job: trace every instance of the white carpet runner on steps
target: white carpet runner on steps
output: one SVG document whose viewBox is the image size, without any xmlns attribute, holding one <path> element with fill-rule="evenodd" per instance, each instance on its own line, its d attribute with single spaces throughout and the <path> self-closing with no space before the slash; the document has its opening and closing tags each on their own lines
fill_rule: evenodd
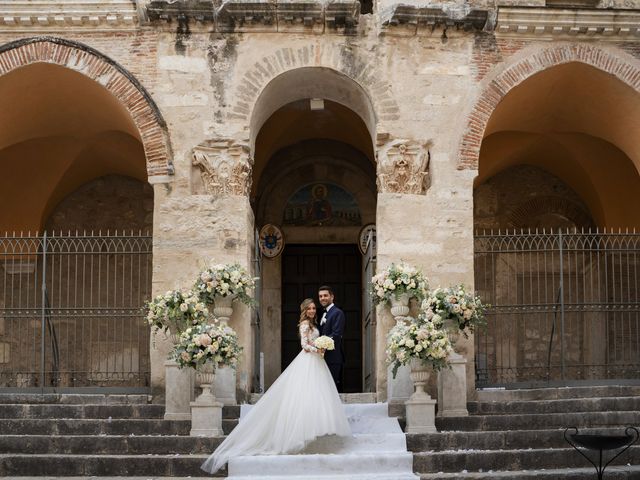
<svg viewBox="0 0 640 480">
<path fill-rule="evenodd" d="M 229 480 L 327 480 L 331 479 L 340 480 L 415 480 L 420 478 L 413 473 L 413 455 L 407 451 L 405 435 L 400 428 L 397 419 L 388 417 L 388 407 L 386 403 L 372 403 L 368 404 L 343 404 L 353 433 L 352 438 L 326 437 L 318 439 L 309 445 L 303 452 L 293 455 L 249 456 L 233 458 L 228 464 Z M 250 410 L 251 405 L 243 405 L 241 409 L 241 419 Z"/>
</svg>

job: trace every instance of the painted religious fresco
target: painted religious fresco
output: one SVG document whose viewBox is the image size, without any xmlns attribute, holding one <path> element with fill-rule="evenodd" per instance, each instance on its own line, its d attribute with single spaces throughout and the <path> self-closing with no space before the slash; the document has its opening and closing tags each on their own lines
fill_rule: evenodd
<svg viewBox="0 0 640 480">
<path fill-rule="evenodd" d="M 283 221 L 283 225 L 310 226 L 361 226 L 361 214 L 354 197 L 348 192 L 335 184 L 327 183 L 315 183 L 304 186 L 291 196 L 285 208 Z"/>
</svg>

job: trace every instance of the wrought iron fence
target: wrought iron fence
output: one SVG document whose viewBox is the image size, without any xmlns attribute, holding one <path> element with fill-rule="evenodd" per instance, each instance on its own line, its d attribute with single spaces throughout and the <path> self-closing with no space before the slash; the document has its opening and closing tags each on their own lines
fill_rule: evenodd
<svg viewBox="0 0 640 480">
<path fill-rule="evenodd" d="M 0 236 L 0 390 L 64 391 L 68 389 L 134 391 L 147 391 L 150 379 L 149 348 L 149 329 L 144 323 L 141 307 L 151 293 L 152 236 L 141 234 L 106 233 L 75 233 L 12 235 Z"/>
<path fill-rule="evenodd" d="M 586 231 L 484 232 L 475 236 L 475 289 L 483 300 L 491 304 L 487 317 L 487 330 L 476 333 L 476 386 L 516 386 L 563 385 L 585 383 L 634 383 L 640 380 L 640 233 L 590 230 Z"/>
</svg>

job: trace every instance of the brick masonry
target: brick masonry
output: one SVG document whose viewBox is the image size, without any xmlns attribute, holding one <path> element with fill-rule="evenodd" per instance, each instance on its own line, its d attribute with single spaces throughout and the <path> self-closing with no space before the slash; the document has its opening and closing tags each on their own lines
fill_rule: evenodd
<svg viewBox="0 0 640 480">
<path fill-rule="evenodd" d="M 147 91 L 134 76 L 114 61 L 90 47 L 74 41 L 51 37 L 35 37 L 18 40 L 4 45 L 0 50 L 0 75 L 6 74 L 16 69 L 40 62 L 51 63 L 66 67 L 84 75 L 101 84 L 125 106 L 137 127 L 143 144 L 147 161 L 147 169 L 149 176 L 170 174 L 172 171 L 169 142 L 165 123 L 160 112 Z M 144 56 L 148 54 L 141 42 L 137 42 L 131 55 Z"/>
<path fill-rule="evenodd" d="M 503 69 L 492 79 L 487 82 L 467 119 L 467 126 L 461 140 L 458 157 L 458 169 L 477 169 L 481 143 L 484 135 L 484 131 L 493 111 L 510 90 L 535 74 L 554 66 L 572 62 L 581 62 L 592 66 L 611 74 L 637 91 L 640 91 L 640 67 L 633 57 L 626 58 L 618 52 L 614 54 L 605 48 L 583 43 L 573 43 L 544 48 L 519 58 Z M 490 69 L 495 69 L 495 65 L 524 48 L 523 42 L 496 41 L 492 36 L 478 38 L 475 43 L 473 57 L 476 79 L 482 81 Z M 629 51 L 637 58 L 638 48 Z"/>
<path fill-rule="evenodd" d="M 266 56 L 255 63 L 253 67 L 245 73 L 236 88 L 236 92 L 233 96 L 236 100 L 229 113 L 230 119 L 245 120 L 250 116 L 250 112 L 258 97 L 268 83 L 279 75 L 289 70 L 306 67 L 324 67 L 331 68 L 345 75 L 358 83 L 367 92 L 381 121 L 393 121 L 399 118 L 399 107 L 392 95 L 390 85 L 385 81 L 381 80 L 376 73 L 379 69 L 372 61 L 357 58 L 353 53 L 354 46 L 342 45 L 337 49 L 325 48 L 321 45 L 310 44 L 297 48 L 284 48 L 277 50 L 274 54 Z"/>
</svg>

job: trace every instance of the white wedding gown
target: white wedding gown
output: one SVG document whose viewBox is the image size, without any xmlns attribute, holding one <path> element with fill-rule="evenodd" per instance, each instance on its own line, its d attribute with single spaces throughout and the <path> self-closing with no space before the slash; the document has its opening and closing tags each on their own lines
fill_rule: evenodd
<svg viewBox="0 0 640 480">
<path fill-rule="evenodd" d="M 203 464 L 200 468 L 210 473 L 214 473 L 227 463 L 230 458 L 248 455 L 268 455 L 297 453 L 316 438 L 327 435 L 351 436 L 351 431 L 341 401 L 329 370 L 323 358 L 317 354 L 313 342 L 319 335 L 317 328 L 311 328 L 307 322 L 302 322 L 299 326 L 302 350 L 257 403 Z"/>
</svg>

